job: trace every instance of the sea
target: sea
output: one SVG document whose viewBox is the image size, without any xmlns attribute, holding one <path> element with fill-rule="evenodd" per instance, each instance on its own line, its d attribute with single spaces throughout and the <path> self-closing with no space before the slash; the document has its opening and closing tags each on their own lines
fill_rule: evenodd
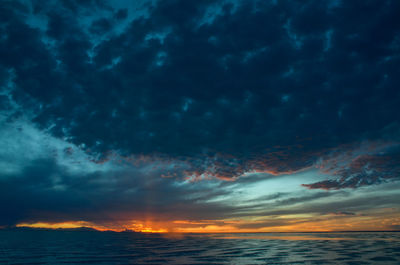
<svg viewBox="0 0 400 265">
<path fill-rule="evenodd" d="M 129 232 L 71 231 L 57 230 L 34 230 L 2 229 L 0 233 L 0 264 L 400 264 L 400 232 L 357 232 L 313 233 L 262 233 L 248 234 L 244 233 L 224 234 L 149 234 Z"/>
</svg>

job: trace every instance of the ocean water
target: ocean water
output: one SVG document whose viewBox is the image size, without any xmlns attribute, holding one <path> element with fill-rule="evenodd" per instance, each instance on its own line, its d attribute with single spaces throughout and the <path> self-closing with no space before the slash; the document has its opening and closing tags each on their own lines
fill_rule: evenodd
<svg viewBox="0 0 400 265">
<path fill-rule="evenodd" d="M 196 234 L 174 235 L 103 232 L 91 231 L 58 231 L 36 230 L 0 230 L 0 264 L 148 264 L 400 264 L 400 233 L 392 232 L 310 233 L 273 233 L 251 234 Z"/>
</svg>

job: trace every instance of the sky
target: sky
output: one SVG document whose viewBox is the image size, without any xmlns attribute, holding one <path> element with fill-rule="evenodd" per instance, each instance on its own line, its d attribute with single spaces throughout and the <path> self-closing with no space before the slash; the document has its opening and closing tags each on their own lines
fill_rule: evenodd
<svg viewBox="0 0 400 265">
<path fill-rule="evenodd" d="M 101 230 L 156 232 L 275 232 L 301 231 L 400 230 L 400 15 L 400 2 L 392 0 L 315 1 L 279 0 L 135 0 L 0 0 L 0 227 L 22 226 L 56 228 L 90 227 Z"/>
</svg>

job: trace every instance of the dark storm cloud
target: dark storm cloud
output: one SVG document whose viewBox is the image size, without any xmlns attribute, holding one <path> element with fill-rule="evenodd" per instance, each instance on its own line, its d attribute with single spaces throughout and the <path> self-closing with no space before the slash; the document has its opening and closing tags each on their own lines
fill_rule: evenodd
<svg viewBox="0 0 400 265">
<path fill-rule="evenodd" d="M 57 5 L 44 6 L 42 1 L 34 1 L 34 11 L 47 19 L 47 27 L 43 30 L 35 28 L 26 19 L 33 10 L 11 1 L 2 1 L 0 50 L 1 66 L 15 73 L 13 97 L 26 107 L 42 106 L 35 121 L 43 128 L 51 128 L 53 134 L 89 148 L 94 152 L 105 153 L 110 150 L 117 150 L 126 155 L 159 156 L 188 162 L 193 166 L 188 172 L 195 175 L 206 173 L 225 179 L 234 178 L 248 171 L 267 171 L 274 174 L 291 173 L 311 166 L 338 145 L 382 138 L 382 128 L 399 123 L 400 51 L 400 20 L 398 14 L 400 4 L 396 1 L 311 1 L 306 4 L 300 1 L 243 1 L 233 2 L 204 0 L 195 2 L 175 0 L 157 2 L 148 9 L 148 16 L 137 17 L 117 34 L 120 19 L 128 17 L 126 10 L 112 9 L 112 2 L 100 1 L 62 1 Z M 356 180 L 352 172 L 342 172 L 344 178 Z M 360 181 L 367 181 L 360 168 L 352 168 L 359 171 Z"/>
<path fill-rule="evenodd" d="M 358 156 L 347 165 L 338 169 L 337 165 L 335 165 L 335 170 L 334 175 L 339 178 L 332 180 L 327 180 L 310 184 L 303 184 L 303 186 L 312 189 L 324 189 L 328 190 L 332 189 L 355 188 L 366 185 L 370 185 L 392 180 L 398 180 L 400 175 L 400 149 L 398 146 L 391 148 L 384 153 L 373 155 L 362 155 Z"/>
<path fill-rule="evenodd" d="M 87 11 L 97 11 L 98 8 L 108 9 L 106 1 L 102 0 L 62 0 L 58 1 L 50 0 L 35 0 L 29 1 L 31 0 L 25 1 L 24 0 L 20 1 L 31 7 L 34 13 L 39 13 L 48 11 L 51 8 L 56 8 L 60 10 L 73 12 L 74 13 L 79 13 Z"/>
<path fill-rule="evenodd" d="M 99 224 L 103 222 L 139 220 L 150 217 L 161 220 L 182 219 L 220 219 L 235 207 L 205 201 L 208 199 L 228 193 L 228 191 L 208 189 L 201 185 L 188 185 L 183 188 L 176 185 L 172 179 L 160 178 L 157 172 L 144 172 L 139 169 L 116 170 L 105 172 L 99 171 L 91 173 L 72 173 L 53 159 L 48 159 L 33 160 L 23 168 L 21 172 L 15 173 L 0 173 L 0 208 L 2 212 L 0 219 L 0 225 L 13 225 L 19 222 L 40 221 L 60 222 L 67 220 L 71 221 L 80 220 L 91 221 Z"/>
</svg>

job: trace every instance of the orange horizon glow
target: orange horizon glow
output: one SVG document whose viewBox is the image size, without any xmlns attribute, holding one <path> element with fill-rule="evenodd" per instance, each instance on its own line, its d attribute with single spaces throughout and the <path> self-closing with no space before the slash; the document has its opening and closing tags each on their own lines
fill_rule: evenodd
<svg viewBox="0 0 400 265">
<path fill-rule="evenodd" d="M 56 230 L 84 228 L 90 228 L 101 232 L 105 231 L 118 232 L 130 231 L 140 233 L 144 233 L 167 234 L 169 233 L 174 234 L 188 234 L 193 233 L 198 234 L 239 233 L 296 233 L 319 232 L 323 233 L 326 232 L 349 232 L 378 231 L 385 232 L 398 231 L 396 230 L 384 229 L 380 228 L 374 229 L 361 229 L 349 230 L 341 229 L 337 230 L 327 229 L 305 230 L 291 229 L 256 229 L 246 230 L 236 229 L 232 229 L 232 227 L 227 227 L 211 226 L 203 228 L 179 228 L 171 230 L 163 229 L 158 229 L 146 228 L 139 231 L 132 230 L 126 229 L 104 228 L 96 226 L 78 226 L 70 227 L 64 223 L 60 225 L 55 225 L 51 224 L 49 225 L 42 223 L 38 223 L 30 224 L 22 223 L 15 226 L 21 228 L 25 227 L 30 228 L 47 229 Z M 1 230 L 6 227 L 0 227 Z"/>
<path fill-rule="evenodd" d="M 274 219 L 262 220 L 198 220 L 194 221 L 188 220 L 158 221 L 133 221 L 122 224 L 118 222 L 110 224 L 105 224 L 101 225 L 84 221 L 71 221 L 54 223 L 48 222 L 19 223 L 15 227 L 23 227 L 53 229 L 91 228 L 100 231 L 113 231 L 117 232 L 130 231 L 145 233 L 213 233 L 263 233 L 286 232 L 327 232 L 350 231 L 393 231 L 392 227 L 400 225 L 400 218 L 396 212 L 389 213 L 382 210 L 381 214 L 371 215 L 345 216 L 336 216 L 328 215 L 324 217 L 312 216 L 279 216 Z M 269 226 L 261 227 L 266 221 L 282 222 L 282 225 Z M 253 226 L 259 228 L 248 228 Z"/>
</svg>

